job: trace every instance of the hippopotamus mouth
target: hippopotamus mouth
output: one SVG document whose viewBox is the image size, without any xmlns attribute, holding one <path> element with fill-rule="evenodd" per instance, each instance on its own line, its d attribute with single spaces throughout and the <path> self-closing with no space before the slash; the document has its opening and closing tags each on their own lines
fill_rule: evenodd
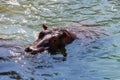
<svg viewBox="0 0 120 80">
<path fill-rule="evenodd" d="M 47 48 L 43 47 L 38 48 L 38 49 L 31 47 L 27 47 L 26 49 L 25 47 L 25 51 L 31 54 L 35 54 L 43 52 L 43 51 L 48 50 Z"/>
<path fill-rule="evenodd" d="M 57 28 L 47 29 L 48 27 L 47 26 L 43 24 L 42 26 L 44 30 L 42 32 L 41 30 L 38 36 L 38 39 L 31 45 L 29 47 L 25 48 L 25 51 L 28 53 L 34 54 L 43 52 L 47 50 L 49 52 L 57 51 L 58 50 L 64 47 L 66 47 L 64 46 L 70 43 L 75 39 L 76 39 L 76 35 L 71 32 L 67 31 L 69 30 Z"/>
</svg>

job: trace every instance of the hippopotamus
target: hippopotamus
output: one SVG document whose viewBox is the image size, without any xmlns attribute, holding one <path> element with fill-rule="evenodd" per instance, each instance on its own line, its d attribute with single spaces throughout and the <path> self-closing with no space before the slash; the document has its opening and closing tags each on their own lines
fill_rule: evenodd
<svg viewBox="0 0 120 80">
<path fill-rule="evenodd" d="M 52 28 L 49 29 L 44 23 L 42 26 L 44 30 L 39 32 L 39 34 L 37 39 L 34 43 L 33 41 L 33 44 L 26 48 L 25 49 L 26 52 L 31 54 L 35 54 L 40 53 L 46 51 L 48 51 L 50 53 L 55 53 L 57 51 L 62 51 L 60 50 L 64 51 L 65 50 L 65 46 L 73 42 L 77 37 L 75 33 L 67 29 L 61 28 L 56 27 Z"/>
</svg>

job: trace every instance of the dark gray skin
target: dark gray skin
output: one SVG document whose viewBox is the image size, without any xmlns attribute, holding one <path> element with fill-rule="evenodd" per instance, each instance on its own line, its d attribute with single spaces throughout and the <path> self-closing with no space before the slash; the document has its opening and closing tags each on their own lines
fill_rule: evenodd
<svg viewBox="0 0 120 80">
<path fill-rule="evenodd" d="M 77 38 L 75 33 L 65 29 L 61 28 L 56 28 L 48 29 L 48 28 L 47 26 L 43 24 L 42 26 L 44 30 L 42 32 L 41 30 L 38 36 L 38 39 L 30 46 L 26 48 L 25 47 L 25 51 L 31 54 L 35 54 L 40 53 L 47 50 L 48 52 L 53 53 L 58 52 L 62 52 L 64 53 L 65 51 L 65 47 L 66 45 L 71 43 L 72 42 Z M 62 55 L 66 56 L 66 54 L 64 54 Z"/>
</svg>

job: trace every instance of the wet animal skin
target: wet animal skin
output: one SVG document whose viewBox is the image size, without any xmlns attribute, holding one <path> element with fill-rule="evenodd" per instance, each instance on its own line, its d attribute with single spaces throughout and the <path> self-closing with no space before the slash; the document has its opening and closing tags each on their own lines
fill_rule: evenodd
<svg viewBox="0 0 120 80">
<path fill-rule="evenodd" d="M 35 54 L 40 53 L 47 50 L 48 52 L 54 54 L 54 53 L 59 51 L 61 52 L 65 52 L 65 47 L 66 45 L 71 43 L 77 38 L 75 33 L 63 28 L 54 28 L 48 29 L 48 28 L 44 23 L 42 26 L 44 30 L 39 32 L 39 34 L 37 39 L 34 43 L 33 41 L 33 44 L 26 48 L 25 49 L 26 52 L 31 54 Z M 64 56 L 66 56 L 65 54 Z"/>
</svg>

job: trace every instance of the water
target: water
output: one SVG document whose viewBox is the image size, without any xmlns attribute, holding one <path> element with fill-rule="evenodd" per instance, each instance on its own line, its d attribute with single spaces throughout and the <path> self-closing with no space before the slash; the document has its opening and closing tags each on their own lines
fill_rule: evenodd
<svg viewBox="0 0 120 80">
<path fill-rule="evenodd" d="M 120 64 L 120 42 L 119 44 L 120 38 L 120 4 L 120 0 L 0 0 L 0 80 L 120 80 L 120 68 L 119 70 Z M 24 50 L 23 50 L 25 46 L 30 44 L 36 39 L 37 35 L 36 33 L 42 30 L 41 25 L 43 23 L 44 23 L 51 27 L 54 26 L 59 26 L 63 27 L 68 26 L 66 27 L 75 26 L 84 25 L 93 25 L 93 27 L 87 27 L 95 31 L 94 28 L 95 28 L 101 31 L 104 30 L 105 34 L 107 34 L 107 36 L 101 36 L 101 38 L 95 39 L 91 41 L 87 40 L 89 39 L 83 40 L 78 40 L 74 41 L 71 45 L 66 46 L 67 54 L 68 55 L 66 61 L 61 60 L 61 55 L 56 56 L 58 55 L 53 56 L 49 54 L 46 52 L 42 54 L 34 55 L 36 56 L 25 54 Z M 57 57 L 60 56 L 60 57 L 55 59 L 53 58 L 57 56 Z"/>
</svg>

